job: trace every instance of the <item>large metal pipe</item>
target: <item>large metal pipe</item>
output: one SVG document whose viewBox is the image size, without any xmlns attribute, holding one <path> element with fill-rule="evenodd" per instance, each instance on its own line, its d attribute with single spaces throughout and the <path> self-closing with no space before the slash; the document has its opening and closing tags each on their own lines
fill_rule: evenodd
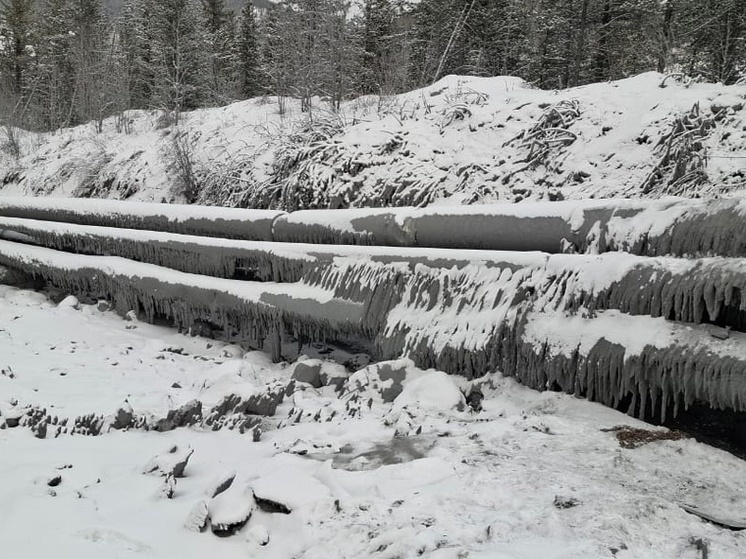
<svg viewBox="0 0 746 559">
<path fill-rule="evenodd" d="M 278 242 L 527 251 L 541 251 L 550 253 L 623 251 L 646 256 L 673 255 L 678 256 L 701 255 L 746 257 L 746 200 L 733 199 L 711 200 L 595 200 L 447 207 L 326 210 L 304 210 L 288 214 L 280 211 L 137 203 L 107 200 L 0 197 L 0 216 L 226 238 Z"/>
</svg>

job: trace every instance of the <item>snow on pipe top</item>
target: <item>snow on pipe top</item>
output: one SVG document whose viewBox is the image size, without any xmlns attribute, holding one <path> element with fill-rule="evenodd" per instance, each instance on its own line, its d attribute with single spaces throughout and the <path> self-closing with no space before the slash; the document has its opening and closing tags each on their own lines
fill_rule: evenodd
<svg viewBox="0 0 746 559">
<path fill-rule="evenodd" d="M 464 206 L 431 206 L 423 208 L 374 208 L 331 210 L 304 210 L 291 213 L 280 211 L 132 202 L 94 199 L 28 198 L 0 197 L 0 216 L 187 234 L 247 240 L 286 242 L 526 251 L 535 250 L 553 253 L 571 251 L 596 253 L 619 250 L 641 255 L 701 255 L 746 256 L 746 230 L 742 226 L 746 211 L 746 200 L 731 198 L 715 200 L 694 200 L 667 198 L 654 201 L 617 199 Z"/>
</svg>

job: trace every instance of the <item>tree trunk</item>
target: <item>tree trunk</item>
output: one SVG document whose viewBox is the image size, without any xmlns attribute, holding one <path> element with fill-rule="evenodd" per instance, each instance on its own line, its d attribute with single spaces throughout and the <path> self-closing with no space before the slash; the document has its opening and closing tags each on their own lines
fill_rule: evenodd
<svg viewBox="0 0 746 559">
<path fill-rule="evenodd" d="M 572 75 L 570 81 L 569 86 L 577 86 L 580 82 L 580 74 L 585 51 L 588 20 L 588 9 L 590 0 L 582 0 L 582 4 L 579 25 L 576 47 L 574 58 Z"/>
<path fill-rule="evenodd" d="M 658 73 L 664 73 L 668 64 L 668 58 L 672 47 L 673 39 L 673 32 L 672 34 L 674 15 L 674 0 L 669 0 L 666 5 L 663 16 L 662 26 L 660 32 L 660 48 L 657 66 Z"/>
<path fill-rule="evenodd" d="M 608 50 L 609 28 L 612 19 L 611 14 L 611 0 L 604 0 L 603 7 L 601 25 L 599 31 L 598 45 L 594 65 L 594 79 L 598 82 L 606 80 L 609 76 L 610 64 L 610 58 Z"/>
</svg>

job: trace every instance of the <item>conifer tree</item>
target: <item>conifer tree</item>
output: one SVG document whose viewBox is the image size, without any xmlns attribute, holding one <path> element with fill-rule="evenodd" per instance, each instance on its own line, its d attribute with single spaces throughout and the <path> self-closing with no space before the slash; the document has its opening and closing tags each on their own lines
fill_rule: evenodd
<svg viewBox="0 0 746 559">
<path fill-rule="evenodd" d="M 37 101 L 38 120 L 43 128 L 54 129 L 71 124 L 71 110 L 74 102 L 75 72 L 71 56 L 72 44 L 70 7 L 68 0 L 45 0 L 41 8 L 40 16 L 37 20 L 38 47 L 36 55 L 38 88 Z"/>
<path fill-rule="evenodd" d="M 20 96 L 27 85 L 33 56 L 33 34 L 34 0 L 1 0 L 0 5 L 0 71 L 5 78 L 4 83 L 6 91 L 8 95 Z"/>
<path fill-rule="evenodd" d="M 249 1 L 242 10 L 240 19 L 238 40 L 239 48 L 240 92 L 244 98 L 256 97 L 263 92 L 259 42 L 255 10 Z"/>
<path fill-rule="evenodd" d="M 209 66 L 210 74 L 209 85 L 211 101 L 214 104 L 223 104 L 234 99 L 238 92 L 238 53 L 235 20 L 233 13 L 227 10 L 224 0 L 202 0 L 204 15 L 209 46 Z"/>
<path fill-rule="evenodd" d="M 132 108 L 141 109 L 149 107 L 153 93 L 154 81 L 153 47 L 151 39 L 151 0 L 125 0 L 120 17 L 117 24 L 117 38 L 124 76 L 124 108 Z"/>
<path fill-rule="evenodd" d="M 152 102 L 155 106 L 172 111 L 177 115 L 182 111 L 196 108 L 204 105 L 208 97 L 209 70 L 208 63 L 209 42 L 205 30 L 206 25 L 201 7 L 196 0 L 158 0 L 152 4 L 151 32 L 150 39 L 153 54 L 152 63 L 154 80 Z"/>
</svg>

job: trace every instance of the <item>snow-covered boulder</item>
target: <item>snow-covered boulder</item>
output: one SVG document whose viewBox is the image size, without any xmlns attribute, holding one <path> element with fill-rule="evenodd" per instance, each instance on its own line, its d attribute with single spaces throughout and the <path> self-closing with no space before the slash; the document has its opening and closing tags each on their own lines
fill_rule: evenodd
<svg viewBox="0 0 746 559">
<path fill-rule="evenodd" d="M 310 360 L 299 361 L 295 364 L 292 375 L 292 379 L 301 382 L 306 383 L 315 388 L 320 388 L 322 385 L 321 375 L 322 363 L 320 360 Z"/>
<path fill-rule="evenodd" d="M 151 459 L 143 469 L 143 473 L 148 474 L 155 474 L 167 477 L 168 476 L 179 478 L 184 476 L 184 472 L 189 460 L 195 451 L 189 447 L 181 448 L 174 446 L 165 453 L 158 455 Z"/>
<path fill-rule="evenodd" d="M 207 504 L 208 514 L 212 532 L 219 536 L 229 536 L 234 534 L 247 523 L 254 509 L 254 502 L 251 489 L 243 483 L 234 483 L 230 487 L 216 496 Z"/>
<path fill-rule="evenodd" d="M 279 512 L 288 514 L 297 509 L 311 504 L 330 499 L 331 495 L 330 489 L 316 478 L 300 468 L 292 467 L 285 467 L 261 477 L 252 482 L 252 488 L 256 502 L 261 507 L 273 512 Z"/>
<path fill-rule="evenodd" d="M 66 308 L 75 310 L 79 310 L 80 306 L 80 302 L 77 297 L 71 295 L 67 295 L 58 305 L 59 308 Z"/>
<path fill-rule="evenodd" d="M 437 411 L 464 411 L 466 404 L 464 395 L 454 381 L 453 377 L 441 371 L 431 371 L 405 384 L 400 395 L 394 400 L 392 409 L 400 410 L 406 407 L 417 407 L 424 410 Z"/>
</svg>

